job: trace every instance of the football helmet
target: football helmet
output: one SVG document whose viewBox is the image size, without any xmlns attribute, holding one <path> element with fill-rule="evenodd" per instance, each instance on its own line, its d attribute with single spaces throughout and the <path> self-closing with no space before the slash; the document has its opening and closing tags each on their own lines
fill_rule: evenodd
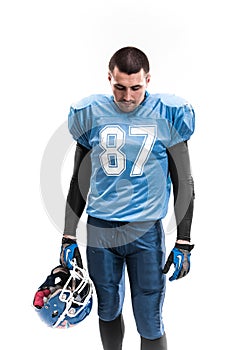
<svg viewBox="0 0 233 350">
<path fill-rule="evenodd" d="M 91 312 L 92 306 L 93 285 L 86 270 L 80 268 L 73 260 L 73 269 L 69 270 L 68 268 L 61 266 L 54 268 L 43 284 L 39 288 L 34 297 L 33 304 L 40 318 L 49 326 L 55 328 L 68 328 L 75 325 L 83 320 Z"/>
</svg>

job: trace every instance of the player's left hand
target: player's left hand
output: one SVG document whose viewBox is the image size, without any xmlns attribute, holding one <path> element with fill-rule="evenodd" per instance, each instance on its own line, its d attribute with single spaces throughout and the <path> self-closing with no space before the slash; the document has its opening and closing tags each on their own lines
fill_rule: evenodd
<svg viewBox="0 0 233 350">
<path fill-rule="evenodd" d="M 172 264 L 174 264 L 175 270 L 173 274 L 169 279 L 171 281 L 175 281 L 173 280 L 179 279 L 185 276 L 189 273 L 190 269 L 190 261 L 191 251 L 194 247 L 194 245 L 176 243 L 175 246 L 168 257 L 167 261 L 162 272 L 165 274 L 167 274 Z"/>
</svg>

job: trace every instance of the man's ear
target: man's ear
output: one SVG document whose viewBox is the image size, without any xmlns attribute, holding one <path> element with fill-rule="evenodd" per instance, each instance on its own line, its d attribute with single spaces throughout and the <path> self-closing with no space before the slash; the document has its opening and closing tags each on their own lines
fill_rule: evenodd
<svg viewBox="0 0 233 350">
<path fill-rule="evenodd" d="M 148 85 L 151 79 L 151 75 L 148 73 L 146 77 L 146 84 Z"/>
<path fill-rule="evenodd" d="M 111 84 L 112 76 L 112 75 L 110 71 L 108 73 L 108 80 Z"/>
</svg>

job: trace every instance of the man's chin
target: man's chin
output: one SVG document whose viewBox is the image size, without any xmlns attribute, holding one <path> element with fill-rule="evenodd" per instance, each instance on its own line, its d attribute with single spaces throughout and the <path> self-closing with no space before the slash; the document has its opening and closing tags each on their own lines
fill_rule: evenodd
<svg viewBox="0 0 233 350">
<path fill-rule="evenodd" d="M 130 103 L 118 102 L 117 105 L 122 112 L 128 113 L 134 111 L 136 109 L 137 105 L 133 103 Z"/>
</svg>

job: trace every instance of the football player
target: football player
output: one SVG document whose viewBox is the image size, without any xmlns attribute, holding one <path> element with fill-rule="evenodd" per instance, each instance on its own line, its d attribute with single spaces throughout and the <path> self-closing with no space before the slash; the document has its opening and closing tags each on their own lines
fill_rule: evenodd
<svg viewBox="0 0 233 350">
<path fill-rule="evenodd" d="M 194 188 L 190 167 L 189 151 L 187 142 L 194 131 L 194 110 L 184 99 L 172 95 L 162 94 L 150 94 L 147 89 L 151 77 L 148 58 L 142 51 L 134 47 L 124 47 L 116 52 L 110 59 L 108 77 L 113 96 L 100 94 L 90 96 L 71 106 L 69 116 L 69 130 L 77 143 L 75 155 L 74 168 L 67 199 L 64 234 L 62 243 L 61 258 L 62 265 L 69 266 L 74 256 L 82 268 L 82 261 L 76 240 L 76 231 L 78 223 L 87 201 L 87 259 L 89 274 L 94 283 L 97 295 L 100 334 L 104 350 L 121 350 L 125 328 L 122 313 L 125 289 L 125 275 L 126 267 L 129 278 L 134 316 L 141 341 L 141 349 L 146 350 L 152 349 L 161 350 L 168 349 L 162 316 L 162 310 L 165 293 L 165 275 L 173 264 L 175 268 L 173 275 L 168 279 L 172 281 L 186 276 L 190 269 L 190 253 L 193 247 L 190 240 L 190 234 L 193 212 Z M 174 210 L 176 219 L 177 237 L 174 247 L 165 264 L 165 246 L 164 233 L 161 220 L 166 216 L 171 186 L 174 193 Z"/>
</svg>

